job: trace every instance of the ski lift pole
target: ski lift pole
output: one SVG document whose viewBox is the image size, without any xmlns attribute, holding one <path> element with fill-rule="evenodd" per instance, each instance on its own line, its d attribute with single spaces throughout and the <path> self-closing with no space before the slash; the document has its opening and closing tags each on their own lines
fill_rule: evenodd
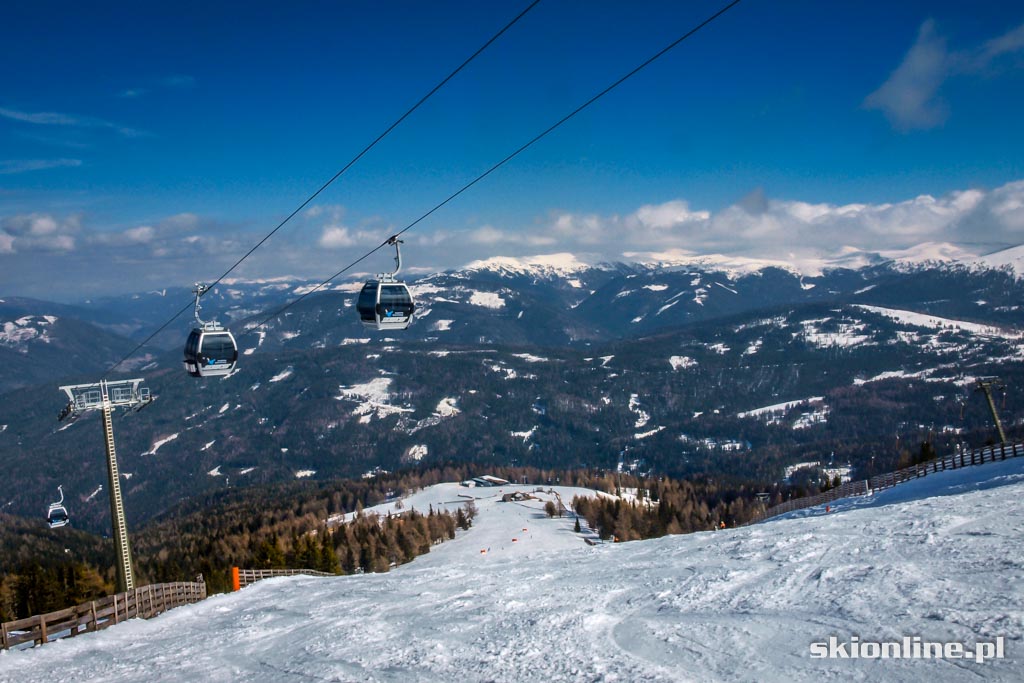
<svg viewBox="0 0 1024 683">
<path fill-rule="evenodd" d="M 396 264 L 395 269 L 390 276 L 394 280 L 401 268 L 401 260 L 400 245 L 403 241 L 396 235 L 389 238 L 386 243 L 387 244 L 395 246 L 396 250 L 395 261 Z"/>
<path fill-rule="evenodd" d="M 105 381 L 101 382 L 104 404 L 101 410 L 102 414 L 108 467 L 108 475 L 109 497 L 115 545 L 118 551 L 117 580 L 118 592 L 126 592 L 134 589 L 134 582 L 131 551 L 126 526 L 126 522 L 120 484 L 119 468 L 117 462 L 112 422 L 112 409 Z"/>
<path fill-rule="evenodd" d="M 206 284 L 196 283 L 193 290 L 192 290 L 195 295 L 195 299 L 194 316 L 196 321 L 200 328 L 206 328 L 206 323 L 200 319 L 199 312 L 201 307 L 200 300 L 201 296 L 208 290 Z"/>
<path fill-rule="evenodd" d="M 148 389 L 141 386 L 143 379 L 102 381 L 92 384 L 72 385 L 59 387 L 70 399 L 71 412 L 64 418 L 75 417 L 86 410 L 99 409 L 102 414 L 108 474 L 108 487 L 114 544 L 118 553 L 117 574 L 117 592 L 124 592 L 134 589 L 132 558 L 121 490 L 112 423 L 112 413 L 116 407 L 140 408 L 152 402 L 153 398 Z"/>
<path fill-rule="evenodd" d="M 1007 440 L 992 394 L 992 387 L 998 383 L 991 380 L 978 379 L 977 383 L 978 389 L 984 392 L 998 432 L 1001 444 L 1006 444 Z M 1005 388 L 1005 385 L 999 385 L 1000 388 Z"/>
</svg>

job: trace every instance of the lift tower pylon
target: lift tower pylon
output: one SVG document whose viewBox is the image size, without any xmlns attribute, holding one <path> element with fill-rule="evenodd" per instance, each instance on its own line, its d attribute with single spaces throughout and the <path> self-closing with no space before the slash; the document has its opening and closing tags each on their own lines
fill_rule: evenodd
<svg viewBox="0 0 1024 683">
<path fill-rule="evenodd" d="M 69 385 L 59 387 L 69 397 L 69 402 L 59 415 L 59 420 L 75 419 L 87 410 L 98 409 L 102 413 L 108 474 L 108 486 L 114 543 L 118 552 L 117 575 L 117 592 L 125 592 L 134 589 L 132 558 L 123 504 L 112 423 L 112 411 L 118 407 L 140 409 L 154 400 L 148 389 L 141 386 L 143 379 L 102 381 L 92 384 Z"/>
<path fill-rule="evenodd" d="M 979 378 L 977 381 L 977 390 L 984 392 L 998 432 L 1001 444 L 1006 444 L 1007 440 L 992 394 L 993 387 L 1001 390 L 1005 390 L 1005 385 L 992 378 Z"/>
</svg>

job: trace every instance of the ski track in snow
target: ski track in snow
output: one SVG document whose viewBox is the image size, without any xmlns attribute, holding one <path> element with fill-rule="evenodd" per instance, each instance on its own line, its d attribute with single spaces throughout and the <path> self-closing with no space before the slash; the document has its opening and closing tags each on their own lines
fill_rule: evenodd
<svg viewBox="0 0 1024 683">
<path fill-rule="evenodd" d="M 572 518 L 546 519 L 542 500 L 501 504 L 499 493 L 534 487 L 466 488 L 447 483 L 416 493 L 402 508 L 456 507 L 473 495 L 480 513 L 473 528 L 390 573 L 331 578 L 289 577 L 262 581 L 235 594 L 219 595 L 146 621 L 136 619 L 109 629 L 30 650 L 0 654 L 0 681 L 292 682 L 309 681 L 783 681 L 860 680 L 908 681 L 1019 680 L 1024 628 L 1024 562 L 1020 550 L 1024 517 L 1024 458 L 942 473 L 866 497 L 831 504 L 842 511 L 800 510 L 801 518 L 779 519 L 750 527 L 622 544 L 585 545 L 572 530 Z M 916 635 L 930 641 L 990 641 L 999 635 L 1006 637 L 1006 659 L 977 663 L 972 660 L 810 659 L 809 645 L 832 637 L 889 640 Z M 560 488 L 563 501 L 570 503 L 574 490 Z"/>
</svg>

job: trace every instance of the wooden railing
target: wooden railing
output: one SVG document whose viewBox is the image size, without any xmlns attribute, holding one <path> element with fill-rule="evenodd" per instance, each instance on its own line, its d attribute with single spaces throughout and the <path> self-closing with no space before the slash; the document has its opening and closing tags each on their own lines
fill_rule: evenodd
<svg viewBox="0 0 1024 683">
<path fill-rule="evenodd" d="M 232 587 L 235 591 L 239 590 L 243 587 L 262 579 L 284 576 L 304 575 L 317 576 L 335 576 L 334 574 L 308 569 L 241 569 L 237 567 L 232 567 Z"/>
<path fill-rule="evenodd" d="M 938 472 L 1003 460 L 1024 455 L 1024 443 L 1014 443 L 997 445 L 955 454 L 873 477 L 869 480 L 851 481 L 813 496 L 809 496 L 790 500 L 766 509 L 748 523 L 754 523 L 795 510 L 816 506 L 847 497 L 864 495 Z"/>
<path fill-rule="evenodd" d="M 202 582 L 180 582 L 149 585 L 65 609 L 0 624 L 0 649 L 8 649 L 27 643 L 43 644 L 58 639 L 101 630 L 131 618 L 150 618 L 175 607 L 200 601 L 207 597 L 206 584 Z"/>
</svg>

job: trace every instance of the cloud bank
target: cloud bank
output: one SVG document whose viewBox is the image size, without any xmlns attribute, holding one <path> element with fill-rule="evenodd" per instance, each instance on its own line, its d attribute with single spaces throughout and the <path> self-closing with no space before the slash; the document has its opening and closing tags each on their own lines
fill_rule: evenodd
<svg viewBox="0 0 1024 683">
<path fill-rule="evenodd" d="M 802 259 L 842 257 L 860 251 L 895 253 L 924 243 L 961 245 L 946 252 L 976 255 L 1024 243 L 1024 183 L 1021 179 L 993 189 L 963 189 L 940 196 L 922 195 L 891 203 L 830 204 L 767 197 L 760 190 L 717 212 L 699 208 L 684 199 L 642 205 L 629 213 L 609 215 L 553 211 L 522 226 L 485 224 L 461 231 L 428 224 L 406 233 L 402 268 L 411 273 L 461 267 L 471 261 L 498 256 L 519 257 L 566 251 L 588 262 L 630 260 L 630 254 L 684 253 L 791 262 Z M 81 213 L 60 217 L 46 212 L 0 216 L 0 295 L 23 293 L 47 298 L 47 288 L 82 288 L 84 283 L 98 291 L 129 291 L 215 279 L 266 234 L 266 226 L 230 225 L 185 212 L 157 221 L 111 231 L 91 224 Z M 232 276 L 258 278 L 292 275 L 313 279 L 326 278 L 380 244 L 397 229 L 376 217 L 350 217 L 343 206 L 313 206 L 248 259 Z M 390 269 L 392 253 L 388 251 L 371 255 L 345 277 Z"/>
</svg>

